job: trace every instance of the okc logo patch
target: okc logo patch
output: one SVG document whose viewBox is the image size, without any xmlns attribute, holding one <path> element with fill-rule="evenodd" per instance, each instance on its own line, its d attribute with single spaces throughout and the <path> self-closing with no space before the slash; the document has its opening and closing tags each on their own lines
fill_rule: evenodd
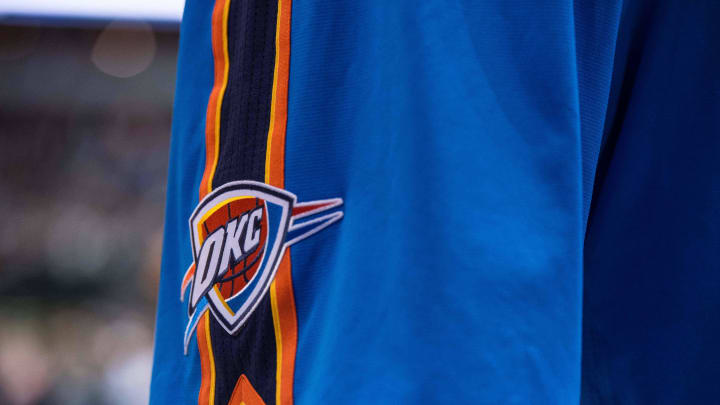
<svg viewBox="0 0 720 405">
<path fill-rule="evenodd" d="M 342 218 L 343 212 L 335 209 L 344 203 L 338 198 L 298 203 L 295 195 L 285 190 L 255 181 L 237 181 L 223 185 L 206 196 L 197 206 L 189 219 L 193 256 L 193 263 L 186 273 L 181 286 L 181 301 L 187 300 L 189 321 L 185 333 L 184 343 L 186 355 L 190 339 L 200 318 L 208 309 L 229 334 L 235 334 L 244 324 L 268 291 L 285 250 L 289 246 L 321 230 Z"/>
</svg>

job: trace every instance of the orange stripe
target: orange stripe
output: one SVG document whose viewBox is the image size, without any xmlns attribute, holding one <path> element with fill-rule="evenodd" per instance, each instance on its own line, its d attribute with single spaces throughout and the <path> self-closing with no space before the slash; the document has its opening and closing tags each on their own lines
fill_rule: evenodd
<svg viewBox="0 0 720 405">
<path fill-rule="evenodd" d="M 284 189 L 285 138 L 287 119 L 288 87 L 290 49 L 290 22 L 291 0 L 279 0 L 278 7 L 276 42 L 276 56 L 272 98 L 271 111 L 271 119 L 268 138 L 268 144 L 266 162 L 266 183 Z"/>
<path fill-rule="evenodd" d="M 193 262 L 186 272 L 185 276 L 183 278 L 181 289 L 181 300 L 185 299 L 184 298 L 185 292 L 190 283 L 191 280 L 195 272 L 195 263 Z"/>
<path fill-rule="evenodd" d="M 288 86 L 290 55 L 290 38 L 291 0 L 278 0 L 278 8 L 276 42 L 276 55 L 270 123 L 266 161 L 266 183 L 284 189 L 285 144 L 287 120 Z M 295 357 L 297 344 L 297 324 L 295 303 L 292 282 L 290 251 L 289 247 L 284 254 L 278 268 L 276 278 L 270 290 L 276 337 L 277 355 L 277 373 L 276 404 L 281 405 L 293 404 L 293 389 Z"/>
<path fill-rule="evenodd" d="M 220 126 L 219 117 L 226 85 L 228 72 L 227 33 L 227 16 L 230 0 L 217 0 L 214 7 L 212 18 L 212 45 L 214 61 L 214 85 L 209 98 L 206 119 L 206 128 L 205 132 L 206 142 L 206 164 L 200 187 L 200 200 L 212 190 L 212 181 L 217 163 L 219 148 L 219 134 Z"/>
<path fill-rule="evenodd" d="M 206 143 L 206 158 L 205 167 L 199 190 L 199 199 L 202 200 L 212 189 L 212 182 L 217 164 L 219 149 L 220 123 L 219 117 L 221 112 L 222 102 L 227 82 L 229 60 L 227 48 L 227 18 L 230 0 L 216 0 L 214 7 L 212 17 L 211 37 L 214 63 L 214 84 L 209 98 L 206 119 L 205 139 Z M 197 339 L 200 352 L 201 370 L 201 383 L 198 401 L 198 405 L 214 405 L 215 377 L 215 366 L 209 327 L 209 314 L 207 311 L 197 324 Z"/>
<path fill-rule="evenodd" d="M 277 376 L 276 399 L 276 404 L 288 405 L 293 403 L 294 368 L 297 343 L 297 319 L 292 281 L 290 251 L 288 247 L 279 266 L 276 278 L 271 287 L 271 302 L 277 306 L 273 314 L 276 319 L 276 343 L 279 339 L 277 360 L 278 364 Z"/>
<path fill-rule="evenodd" d="M 199 321 L 197 327 L 197 339 L 201 362 L 201 373 L 203 377 L 201 381 L 201 386 L 199 391 L 198 402 L 199 405 L 214 405 L 215 375 L 214 359 L 209 329 L 209 312 L 205 312 Z"/>
</svg>

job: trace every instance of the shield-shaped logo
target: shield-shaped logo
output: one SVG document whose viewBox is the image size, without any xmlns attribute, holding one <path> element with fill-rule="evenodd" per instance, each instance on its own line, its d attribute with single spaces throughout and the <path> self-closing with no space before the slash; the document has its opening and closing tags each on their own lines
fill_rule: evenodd
<svg viewBox="0 0 720 405">
<path fill-rule="evenodd" d="M 181 300 L 187 299 L 189 320 L 185 334 L 185 353 L 198 320 L 208 309 L 229 334 L 236 334 L 267 292 L 274 278 L 285 248 L 317 232 L 342 218 L 343 213 L 338 210 L 320 216 L 343 203 L 339 198 L 302 203 L 297 203 L 295 195 L 285 190 L 254 181 L 237 181 L 223 185 L 206 196 L 197 206 L 189 219 L 193 261 L 184 278 L 181 288 Z"/>
</svg>

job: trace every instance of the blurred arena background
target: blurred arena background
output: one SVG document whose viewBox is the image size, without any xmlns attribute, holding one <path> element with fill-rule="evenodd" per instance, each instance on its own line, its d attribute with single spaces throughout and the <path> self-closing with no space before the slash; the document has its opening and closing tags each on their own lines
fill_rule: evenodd
<svg viewBox="0 0 720 405">
<path fill-rule="evenodd" d="M 15 405 L 42 404 L 138 404 L 147 403 L 151 363 L 156 290 L 159 276 L 165 187 L 181 0 L 152 2 L 127 1 L 115 8 L 86 1 L 30 1 L 2 0 L 0 10 L 0 404 Z"/>
</svg>

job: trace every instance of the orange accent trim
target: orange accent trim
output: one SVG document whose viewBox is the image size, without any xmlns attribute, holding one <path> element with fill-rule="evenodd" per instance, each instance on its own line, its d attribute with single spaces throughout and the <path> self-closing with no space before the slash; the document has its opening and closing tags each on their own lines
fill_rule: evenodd
<svg viewBox="0 0 720 405">
<path fill-rule="evenodd" d="M 276 56 L 267 151 L 265 177 L 266 183 L 284 189 L 285 144 L 287 121 L 288 88 L 290 53 L 291 0 L 278 0 L 278 7 L 276 41 Z M 286 248 L 278 268 L 276 278 L 271 285 L 270 293 L 275 329 L 277 352 L 277 372 L 276 405 L 289 405 L 293 403 L 293 390 L 295 358 L 297 346 L 297 322 L 291 270 L 290 248 Z"/>
<path fill-rule="evenodd" d="M 185 274 L 183 278 L 181 289 L 181 300 L 185 299 L 184 298 L 185 292 L 195 272 L 195 264 L 193 261 L 193 263 L 188 269 Z"/>
<path fill-rule="evenodd" d="M 284 189 L 285 138 L 287 121 L 288 87 L 290 50 L 290 32 L 291 0 L 278 0 L 278 8 L 276 42 L 276 56 L 271 111 L 265 174 L 266 183 Z"/>
<path fill-rule="evenodd" d="M 239 377 L 229 401 L 228 405 L 265 405 L 265 403 L 256 391 L 246 376 L 243 374 Z"/>
<path fill-rule="evenodd" d="M 294 366 L 297 347 L 297 323 L 295 302 L 292 282 L 291 263 L 289 247 L 285 252 L 277 272 L 276 278 L 271 287 L 271 303 L 276 307 L 274 311 L 276 330 L 276 342 L 278 347 L 277 364 L 278 362 L 276 396 L 276 403 L 280 405 L 289 405 L 293 403 Z"/>
<path fill-rule="evenodd" d="M 199 392 L 198 405 L 214 405 L 215 381 L 215 366 L 209 327 L 209 312 L 206 312 L 199 321 L 197 327 L 197 339 L 201 363 L 201 386 Z"/>
<path fill-rule="evenodd" d="M 219 137 L 220 127 L 219 118 L 224 94 L 227 83 L 229 59 L 227 48 L 227 16 L 229 8 L 230 0 L 216 0 L 212 16 L 212 47 L 214 59 L 214 85 L 209 98 L 206 119 L 206 128 L 205 132 L 206 142 L 206 164 L 200 187 L 200 200 L 212 190 L 212 181 L 217 163 L 219 148 Z"/>
</svg>

